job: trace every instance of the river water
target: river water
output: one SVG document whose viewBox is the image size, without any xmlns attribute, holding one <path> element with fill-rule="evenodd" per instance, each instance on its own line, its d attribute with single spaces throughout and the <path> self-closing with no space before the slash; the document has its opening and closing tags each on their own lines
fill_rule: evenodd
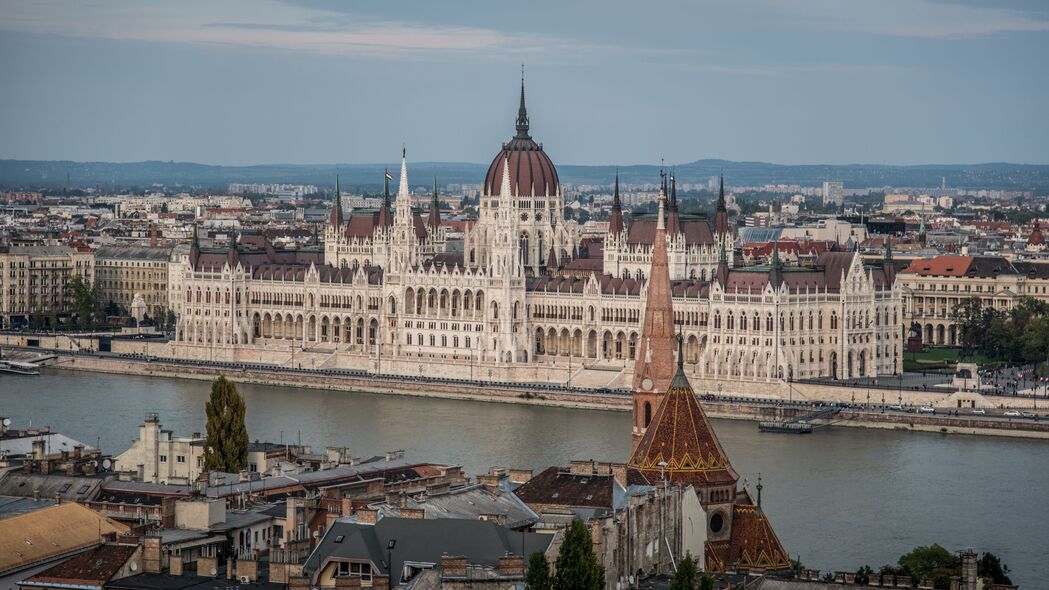
<svg viewBox="0 0 1049 590">
<path fill-rule="evenodd" d="M 754 486 L 759 472 L 764 482 L 763 506 L 789 552 L 810 568 L 854 570 L 864 563 L 876 568 L 918 545 L 938 543 L 954 551 L 969 547 L 998 554 L 1014 572 L 1013 581 L 1025 588 L 1049 589 L 1049 442 L 841 428 L 822 429 L 809 436 L 758 433 L 755 422 L 714 420 L 715 429 L 739 474 Z M 316 446 L 346 446 L 360 458 L 402 448 L 411 459 L 462 464 L 469 474 L 481 473 L 493 465 L 540 469 L 578 459 L 625 461 L 630 449 L 630 418 L 628 413 L 327 391 L 244 384 L 239 387 L 247 402 L 247 426 L 252 440 L 301 441 Z M 116 455 L 128 447 L 146 412 L 159 412 L 163 426 L 179 437 L 204 430 L 209 383 L 201 381 L 47 370 L 39 377 L 0 375 L 0 415 L 11 417 L 15 426 L 50 424 L 57 431 Z"/>
</svg>

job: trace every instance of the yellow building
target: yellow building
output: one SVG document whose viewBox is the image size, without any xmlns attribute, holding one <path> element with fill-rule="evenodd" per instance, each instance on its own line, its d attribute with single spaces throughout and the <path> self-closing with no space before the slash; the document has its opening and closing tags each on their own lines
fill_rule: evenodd
<svg viewBox="0 0 1049 590">
<path fill-rule="evenodd" d="M 0 326 L 9 329 L 33 325 L 47 329 L 56 321 L 69 316 L 72 310 L 72 297 L 67 287 L 70 280 L 75 276 L 83 276 L 89 280 L 93 279 L 94 257 L 91 252 L 82 252 L 66 246 L 0 246 Z"/>
<path fill-rule="evenodd" d="M 1004 258 L 988 256 L 939 256 L 929 259 L 917 259 L 896 276 L 903 288 L 904 314 L 908 326 L 919 325 L 924 344 L 953 346 L 959 343 L 953 312 L 966 299 L 979 298 L 984 308 L 1008 311 L 1026 296 L 1049 302 L 1049 264 L 1024 261 L 1010 261 Z"/>
<path fill-rule="evenodd" d="M 172 251 L 169 247 L 160 248 L 131 246 L 106 246 L 95 251 L 96 275 L 101 291 L 104 304 L 114 303 L 120 306 L 125 313 L 131 312 L 136 297 L 141 296 L 145 306 L 145 312 L 150 318 L 158 319 L 168 310 L 168 267 Z"/>
</svg>

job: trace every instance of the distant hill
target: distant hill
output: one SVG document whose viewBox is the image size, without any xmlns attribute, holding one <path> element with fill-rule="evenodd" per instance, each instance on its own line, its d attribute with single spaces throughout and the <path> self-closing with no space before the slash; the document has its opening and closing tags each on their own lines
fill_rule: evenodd
<svg viewBox="0 0 1049 590">
<path fill-rule="evenodd" d="M 98 184 L 108 188 L 145 187 L 155 184 L 173 187 L 225 188 L 230 182 L 299 183 L 330 187 L 338 170 L 343 185 L 350 189 L 375 190 L 382 185 L 383 169 L 399 170 L 399 163 L 367 164 L 216 166 L 193 163 L 151 161 L 126 163 L 10 160 L 0 160 L 0 187 L 29 189 L 63 187 L 68 176 L 70 186 L 81 187 Z M 949 187 L 1049 191 L 1049 166 L 1002 163 L 899 166 L 858 164 L 842 165 L 782 165 L 759 162 L 739 162 L 709 159 L 674 166 L 678 180 L 687 183 L 703 183 L 711 176 L 724 172 L 729 185 L 752 185 L 779 183 L 818 186 L 825 180 L 841 180 L 849 188 L 890 186 L 905 187 L 939 187 L 943 177 Z M 485 164 L 434 162 L 413 162 L 410 169 L 413 185 L 428 185 L 430 177 L 435 174 L 441 185 L 452 183 L 480 184 L 486 171 Z M 561 182 L 576 184 L 598 184 L 611 182 L 616 166 L 558 165 Z M 650 165 L 619 166 L 621 180 L 626 183 L 654 182 L 658 177 L 658 166 Z"/>
</svg>

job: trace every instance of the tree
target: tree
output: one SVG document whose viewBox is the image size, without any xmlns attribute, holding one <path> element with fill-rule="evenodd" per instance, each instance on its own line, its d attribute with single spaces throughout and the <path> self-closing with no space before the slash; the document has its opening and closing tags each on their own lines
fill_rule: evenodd
<svg viewBox="0 0 1049 590">
<path fill-rule="evenodd" d="M 858 569 L 855 575 L 855 580 L 856 584 L 869 584 L 871 578 L 874 574 L 873 570 L 869 565 L 865 565 Z"/>
<path fill-rule="evenodd" d="M 977 564 L 978 576 L 984 578 L 989 578 L 993 584 L 1001 584 L 1012 585 L 1012 582 L 1008 575 L 1009 567 L 1001 563 L 1001 559 L 991 553 L 984 553 L 981 557 Z"/>
<path fill-rule="evenodd" d="M 71 294 L 73 314 L 76 318 L 76 326 L 81 329 L 89 329 L 95 326 L 97 320 L 103 316 L 100 298 L 100 289 L 96 282 L 93 286 L 90 281 L 79 274 L 71 278 L 67 284 L 67 291 Z"/>
<path fill-rule="evenodd" d="M 212 385 L 210 400 L 206 403 L 207 425 L 207 438 L 204 459 L 204 469 L 210 471 L 239 472 L 247 467 L 248 436 L 245 424 L 245 403 L 234 383 L 220 376 Z"/>
<path fill-rule="evenodd" d="M 898 563 L 901 568 L 917 582 L 927 579 L 931 579 L 937 589 L 947 590 L 950 586 L 950 577 L 959 571 L 960 563 L 959 557 L 936 543 L 929 546 L 919 546 L 899 558 Z"/>
<path fill-rule="evenodd" d="M 602 590 L 604 585 L 604 569 L 599 563 L 593 551 L 592 539 L 588 530 L 581 520 L 576 519 L 568 526 L 556 563 L 556 572 L 553 586 L 557 590 Z"/>
<path fill-rule="evenodd" d="M 701 578 L 700 583 L 699 590 L 714 590 L 714 581 L 712 577 L 708 574 L 704 573 Z"/>
<path fill-rule="evenodd" d="M 690 551 L 687 551 L 683 559 L 678 562 L 674 578 L 670 586 L 670 590 L 697 590 L 696 584 L 697 570 L 696 564 Z"/>
<path fill-rule="evenodd" d="M 549 568 L 549 563 L 544 553 L 539 550 L 530 556 L 528 567 L 525 578 L 525 586 L 526 590 L 551 590 L 552 583 Z"/>
</svg>

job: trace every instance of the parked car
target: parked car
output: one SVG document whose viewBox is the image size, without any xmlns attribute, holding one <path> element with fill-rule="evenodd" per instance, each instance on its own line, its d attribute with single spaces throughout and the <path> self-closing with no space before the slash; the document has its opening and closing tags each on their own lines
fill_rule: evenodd
<svg viewBox="0 0 1049 590">
<path fill-rule="evenodd" d="M 1005 412 L 1004 411 L 1004 416 L 1011 417 L 1021 417 L 1021 412 L 1017 410 L 1010 410 Z"/>
<path fill-rule="evenodd" d="M 973 414 L 985 415 L 987 413 L 985 409 L 979 408 L 973 408 L 970 413 Z"/>
<path fill-rule="evenodd" d="M 1022 417 L 1029 418 L 1035 418 L 1036 414 L 1033 412 L 1028 411 L 1024 411 L 1021 413 Z"/>
<path fill-rule="evenodd" d="M 922 413 L 935 414 L 935 409 L 929 406 L 920 406 L 917 410 L 918 413 Z"/>
<path fill-rule="evenodd" d="M 705 401 L 713 401 L 717 398 L 716 397 L 713 393 L 708 393 L 704 395 L 703 394 L 702 399 Z"/>
<path fill-rule="evenodd" d="M 895 405 L 891 405 L 887 406 L 887 409 L 897 411 L 904 411 L 904 409 L 902 405 L 897 404 Z"/>
</svg>

